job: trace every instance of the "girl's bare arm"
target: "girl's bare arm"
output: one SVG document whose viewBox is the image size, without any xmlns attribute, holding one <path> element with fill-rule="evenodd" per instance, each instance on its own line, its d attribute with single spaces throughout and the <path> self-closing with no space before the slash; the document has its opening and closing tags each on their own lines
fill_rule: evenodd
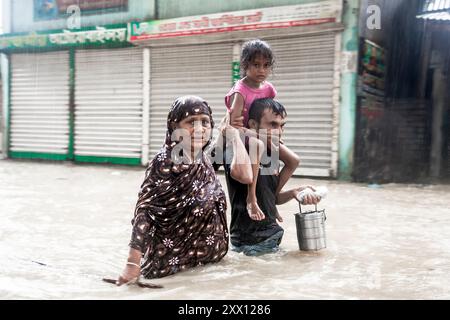
<svg viewBox="0 0 450 320">
<path fill-rule="evenodd" d="M 232 100 L 230 116 L 230 125 L 236 128 L 241 128 L 244 126 L 242 118 L 242 115 L 244 107 L 244 99 L 242 95 L 238 93 L 235 93 L 231 98 Z"/>
</svg>

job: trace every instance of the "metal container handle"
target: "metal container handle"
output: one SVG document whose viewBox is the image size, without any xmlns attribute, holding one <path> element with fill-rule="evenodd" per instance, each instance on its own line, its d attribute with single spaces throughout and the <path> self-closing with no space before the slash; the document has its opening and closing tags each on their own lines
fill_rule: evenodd
<svg viewBox="0 0 450 320">
<path fill-rule="evenodd" d="M 327 217 L 325 211 L 323 211 L 324 215 L 324 221 L 328 220 L 327 219 Z M 300 214 L 302 214 L 301 204 L 299 201 L 299 206 Z M 315 212 L 318 212 L 317 208 L 317 204 L 315 204 Z"/>
<path fill-rule="evenodd" d="M 302 213 L 301 204 L 299 201 L 299 207 L 300 213 Z M 315 210 L 317 213 L 317 204 L 315 204 Z"/>
</svg>

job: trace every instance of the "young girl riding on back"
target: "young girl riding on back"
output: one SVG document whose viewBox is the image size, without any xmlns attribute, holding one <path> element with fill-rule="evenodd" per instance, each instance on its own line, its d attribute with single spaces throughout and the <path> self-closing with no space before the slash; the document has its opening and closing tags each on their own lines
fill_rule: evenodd
<svg viewBox="0 0 450 320">
<path fill-rule="evenodd" d="M 237 82 L 225 97 L 225 103 L 230 114 L 230 123 L 232 126 L 245 131 L 248 126 L 248 117 L 250 107 L 255 99 L 266 98 L 275 98 L 277 91 L 271 83 L 266 80 L 272 70 L 274 63 L 274 56 L 270 47 L 266 42 L 257 39 L 246 42 L 242 48 L 240 64 L 243 78 Z M 252 161 L 253 180 L 251 185 L 248 185 L 247 206 L 247 210 L 251 218 L 258 221 L 262 220 L 266 217 L 257 204 L 256 191 L 256 186 L 259 169 L 261 155 L 259 149 L 256 156 L 249 153 Z M 276 192 L 277 196 L 297 168 L 300 162 L 299 157 L 285 146 L 282 142 L 279 146 L 279 155 L 280 159 L 285 165 L 279 175 L 279 183 Z M 281 222 L 282 218 L 278 215 L 277 219 Z"/>
</svg>

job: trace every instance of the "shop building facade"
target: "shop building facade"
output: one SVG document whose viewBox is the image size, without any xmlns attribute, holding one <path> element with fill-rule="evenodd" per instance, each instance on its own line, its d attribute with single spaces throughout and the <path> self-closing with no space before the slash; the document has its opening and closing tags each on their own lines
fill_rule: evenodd
<svg viewBox="0 0 450 320">
<path fill-rule="evenodd" d="M 0 38 L 1 51 L 8 68 L 7 86 L 3 91 L 7 96 L 5 136 L 7 156 L 11 158 L 28 158 L 137 165 L 145 165 L 163 144 L 168 110 L 174 98 L 187 94 L 203 96 L 211 104 L 216 124 L 225 116 L 224 96 L 239 76 L 238 64 L 241 45 L 248 39 L 259 38 L 269 41 L 277 60 L 271 80 L 279 92 L 278 99 L 286 106 L 289 118 L 285 133 L 285 143 L 301 157 L 301 164 L 295 175 L 333 178 L 350 176 L 353 164 L 358 40 L 358 1 L 325 0 L 321 1 L 273 1 L 265 3 L 249 1 L 244 8 L 233 0 L 223 8 L 217 4 L 202 6 L 194 1 L 189 16 L 176 16 L 170 8 L 177 1 L 118 1 L 107 13 L 95 14 L 95 7 L 90 7 L 92 15 L 81 19 L 81 28 L 67 30 L 57 13 L 49 13 L 60 30 L 49 29 L 51 18 L 25 23 L 12 22 L 12 32 Z M 31 10 L 16 5 L 12 11 Z M 39 1 L 34 1 L 34 14 Z"/>
</svg>

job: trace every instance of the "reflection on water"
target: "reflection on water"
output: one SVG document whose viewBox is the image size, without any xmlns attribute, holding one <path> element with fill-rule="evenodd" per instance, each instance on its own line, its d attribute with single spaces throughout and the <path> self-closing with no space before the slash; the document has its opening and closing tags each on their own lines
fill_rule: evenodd
<svg viewBox="0 0 450 320">
<path fill-rule="evenodd" d="M 201 267 L 151 282 L 163 285 L 164 289 L 145 289 L 134 286 L 116 287 L 101 281 L 102 277 L 115 278 L 124 266 L 128 251 L 127 245 L 131 229 L 130 221 L 144 170 L 116 167 L 78 166 L 63 164 L 0 161 L 0 298 L 6 299 L 259 299 L 367 299 L 450 298 L 450 265 L 450 226 L 448 186 L 411 186 L 389 185 L 379 189 L 368 188 L 364 185 L 350 184 L 333 181 L 315 181 L 295 179 L 290 182 L 291 187 L 301 184 L 326 185 L 331 192 L 322 205 L 327 211 L 327 232 L 328 248 L 318 253 L 303 253 L 298 250 L 294 215 L 298 211 L 294 202 L 279 207 L 286 220 L 282 225 L 286 230 L 281 252 L 261 257 L 248 257 L 230 251 L 221 263 Z"/>
</svg>

